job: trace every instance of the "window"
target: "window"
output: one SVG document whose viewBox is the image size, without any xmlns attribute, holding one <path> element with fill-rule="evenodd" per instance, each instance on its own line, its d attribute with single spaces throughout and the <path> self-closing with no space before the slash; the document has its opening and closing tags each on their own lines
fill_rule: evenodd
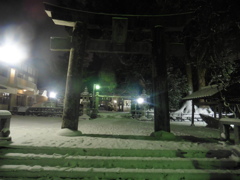
<svg viewBox="0 0 240 180">
<path fill-rule="evenodd" d="M 27 106 L 32 106 L 34 103 L 34 98 L 32 97 L 28 97 L 27 100 Z"/>
<path fill-rule="evenodd" d="M 28 79 L 28 81 L 34 82 L 34 78 L 29 76 Z"/>
<path fill-rule="evenodd" d="M 35 76 L 36 74 L 36 72 L 33 68 L 33 72 L 32 75 Z"/>
<path fill-rule="evenodd" d="M 0 67 L 0 76 L 8 77 L 8 70 L 4 68 Z"/>
<path fill-rule="evenodd" d="M 26 72 L 27 72 L 27 66 L 23 64 L 22 65 L 21 69 Z"/>
<path fill-rule="evenodd" d="M 19 72 L 17 77 L 23 79 L 27 78 L 26 77 L 25 74 Z"/>
<path fill-rule="evenodd" d="M 24 96 L 17 96 L 17 104 L 16 102 L 17 106 L 25 106 Z"/>
<path fill-rule="evenodd" d="M 8 104 L 9 103 L 10 95 L 9 93 L 3 93 L 1 94 L 0 95 L 0 104 Z"/>
<path fill-rule="evenodd" d="M 29 74 L 33 74 L 33 69 L 30 67 L 28 67 L 28 72 Z"/>
</svg>

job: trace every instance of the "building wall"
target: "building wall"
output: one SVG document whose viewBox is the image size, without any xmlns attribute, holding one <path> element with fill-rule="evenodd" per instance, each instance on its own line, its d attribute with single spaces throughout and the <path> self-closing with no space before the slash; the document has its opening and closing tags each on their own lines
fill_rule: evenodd
<svg viewBox="0 0 240 180">
<path fill-rule="evenodd" d="M 8 110 L 8 105 L 4 104 L 0 104 L 0 110 Z"/>
<path fill-rule="evenodd" d="M 42 99 L 35 96 L 40 96 L 36 93 L 38 93 L 37 84 L 36 86 L 37 80 L 37 72 L 35 68 L 25 63 L 22 64 L 13 66 L 7 65 L 1 65 L 0 70 L 0 110 L 11 110 L 14 108 L 12 107 L 21 106 L 31 106 L 36 103 L 37 103 L 38 100 L 43 101 L 47 99 L 43 97 Z M 9 98 L 6 102 L 6 94 Z"/>
<path fill-rule="evenodd" d="M 17 106 L 17 102 L 16 104 L 17 99 L 17 95 L 15 94 L 10 94 L 10 96 L 9 109 L 7 110 L 12 110 L 13 107 Z"/>
</svg>

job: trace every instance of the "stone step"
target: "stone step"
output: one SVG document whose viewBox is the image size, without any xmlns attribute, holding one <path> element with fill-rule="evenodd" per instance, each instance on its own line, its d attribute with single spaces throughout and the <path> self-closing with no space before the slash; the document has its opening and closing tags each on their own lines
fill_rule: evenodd
<svg viewBox="0 0 240 180">
<path fill-rule="evenodd" d="M 172 179 L 185 180 L 236 180 L 240 180 L 240 162 L 239 158 L 233 151 L 227 150 L 155 150 L 115 149 L 111 149 L 63 148 L 33 147 L 24 147 L 10 146 L 0 148 L 0 179 L 11 180 L 17 179 L 26 180 L 32 179 L 47 180 L 74 180 L 148 180 L 174 180 Z"/>
<path fill-rule="evenodd" d="M 192 170 L 186 169 L 187 170 L 179 169 L 136 169 L 114 168 L 85 168 L 77 167 L 73 168 L 65 167 L 61 167 L 39 166 L 40 165 L 31 166 L 21 165 L 23 166 L 13 165 L 3 165 L 0 169 L 0 174 L 2 178 L 7 179 L 13 179 L 17 178 L 22 179 L 54 179 L 52 178 L 61 179 L 78 179 L 101 180 L 130 180 L 128 179 L 137 180 L 162 180 L 160 179 L 169 180 L 173 180 L 177 179 L 182 180 L 239 180 L 240 174 L 240 170 L 208 170 L 196 169 Z"/>
<path fill-rule="evenodd" d="M 104 156 L 84 156 L 74 155 L 76 156 L 69 155 L 65 155 L 55 154 L 51 155 L 43 154 L 32 154 L 12 153 L 8 153 L 3 156 L 0 156 L 1 161 L 0 164 L 9 165 L 23 165 L 21 164 L 32 166 L 36 165 L 43 166 L 49 166 L 53 167 L 56 166 L 67 167 L 74 168 L 72 167 L 93 168 L 99 168 L 103 167 L 108 168 L 121 168 L 130 169 L 134 168 L 139 169 L 235 169 L 240 167 L 240 161 L 233 159 L 226 159 L 204 158 L 177 158 L 155 157 L 130 157 L 110 156 L 112 157 Z"/>
<path fill-rule="evenodd" d="M 12 146 L 10 147 L 4 147 L 0 148 L 0 155 L 3 155 L 7 153 L 21 153 L 30 154 L 46 154 L 51 155 L 55 154 L 66 155 L 71 155 L 94 156 L 104 156 L 111 157 L 109 156 L 131 157 L 166 157 L 195 158 L 218 158 L 216 159 L 228 158 L 235 154 L 232 151 L 228 150 L 193 150 L 162 150 L 140 149 L 120 149 L 90 148 L 60 148 L 38 147 L 24 147 Z"/>
</svg>

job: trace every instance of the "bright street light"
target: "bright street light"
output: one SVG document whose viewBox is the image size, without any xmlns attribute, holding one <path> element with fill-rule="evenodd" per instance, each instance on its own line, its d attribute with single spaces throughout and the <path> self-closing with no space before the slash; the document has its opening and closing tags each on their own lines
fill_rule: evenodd
<svg viewBox="0 0 240 180">
<path fill-rule="evenodd" d="M 99 90 L 101 88 L 100 85 L 96 84 L 94 84 L 93 87 L 93 97 L 95 97 L 95 90 Z"/>
<path fill-rule="evenodd" d="M 57 93 L 53 92 L 50 92 L 49 97 L 52 98 L 56 98 Z"/>
<path fill-rule="evenodd" d="M 27 58 L 27 54 L 25 50 L 22 48 L 21 48 L 20 44 L 17 44 L 13 42 L 7 42 L 9 43 L 1 44 L 0 47 L 0 61 L 7 63 L 14 64 L 18 63 Z"/>
<path fill-rule="evenodd" d="M 138 104 L 142 104 L 144 101 L 144 99 L 142 98 L 138 98 L 137 101 Z"/>
</svg>

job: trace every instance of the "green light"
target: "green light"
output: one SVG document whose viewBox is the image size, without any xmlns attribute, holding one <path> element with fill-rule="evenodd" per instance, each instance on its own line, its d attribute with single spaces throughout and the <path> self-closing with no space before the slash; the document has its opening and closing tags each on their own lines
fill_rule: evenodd
<svg viewBox="0 0 240 180">
<path fill-rule="evenodd" d="M 95 87 L 97 90 L 100 89 L 100 85 L 96 85 Z"/>
</svg>

